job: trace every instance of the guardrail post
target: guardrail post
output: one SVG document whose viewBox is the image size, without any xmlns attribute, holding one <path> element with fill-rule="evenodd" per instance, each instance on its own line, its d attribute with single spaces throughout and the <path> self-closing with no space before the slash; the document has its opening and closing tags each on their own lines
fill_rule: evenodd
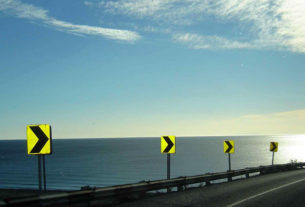
<svg viewBox="0 0 305 207">
<path fill-rule="evenodd" d="M 229 182 L 232 181 L 232 171 L 228 171 L 228 180 Z"/>
<path fill-rule="evenodd" d="M 179 191 L 183 191 L 184 190 L 183 185 L 179 185 L 178 187 L 177 185 L 177 190 Z"/>
</svg>

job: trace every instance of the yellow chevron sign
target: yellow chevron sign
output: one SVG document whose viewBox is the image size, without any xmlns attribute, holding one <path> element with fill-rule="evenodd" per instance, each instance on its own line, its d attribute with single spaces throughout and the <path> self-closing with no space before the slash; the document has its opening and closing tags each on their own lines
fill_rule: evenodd
<svg viewBox="0 0 305 207">
<path fill-rule="evenodd" d="M 28 154 L 50 154 L 52 153 L 51 144 L 51 138 L 52 140 L 51 133 L 51 126 L 47 124 L 43 124 L 39 125 L 28 125 L 26 129 L 27 133 L 27 150 Z"/>
<path fill-rule="evenodd" d="M 231 153 L 229 154 L 234 153 L 234 141 L 232 140 L 227 140 L 225 141 L 224 142 L 224 153 Z"/>
<path fill-rule="evenodd" d="M 277 152 L 278 150 L 278 142 L 270 142 L 270 151 L 273 152 Z"/>
<path fill-rule="evenodd" d="M 172 154 L 176 153 L 175 147 L 176 149 L 175 140 L 175 136 L 162 136 L 161 139 L 161 153 Z"/>
</svg>

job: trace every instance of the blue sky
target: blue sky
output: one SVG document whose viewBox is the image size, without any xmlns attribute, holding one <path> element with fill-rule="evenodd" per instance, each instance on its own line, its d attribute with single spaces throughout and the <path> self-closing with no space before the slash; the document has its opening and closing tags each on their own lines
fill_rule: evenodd
<svg viewBox="0 0 305 207">
<path fill-rule="evenodd" d="M 111 137 L 136 137 L 157 136 L 169 134 L 183 136 L 284 134 L 303 134 L 305 130 L 305 55 L 305 3 L 301 0 L 281 0 L 276 2 L 269 0 L 247 0 L 240 2 L 233 0 L 205 1 L 189 0 L 121 0 L 114 1 L 92 0 L 81 1 L 11 0 L 0 0 L 0 139 L 20 139 L 25 137 L 25 128 L 27 124 L 51 123 L 54 138 Z"/>
</svg>

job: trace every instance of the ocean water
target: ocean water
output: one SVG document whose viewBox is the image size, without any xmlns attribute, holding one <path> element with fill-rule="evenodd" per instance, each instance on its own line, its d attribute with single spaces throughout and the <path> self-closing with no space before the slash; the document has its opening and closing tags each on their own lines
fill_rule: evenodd
<svg viewBox="0 0 305 207">
<path fill-rule="evenodd" d="M 145 180 L 166 179 L 166 166 L 167 162 L 166 155 L 160 153 L 160 138 L 114 138 L 112 139 L 53 139 L 53 155 L 46 155 L 47 189 L 80 189 L 81 186 L 89 185 L 99 187 L 138 182 Z M 223 141 L 229 139 L 235 141 L 235 152 L 231 157 L 232 169 L 237 169 L 271 164 L 272 153 L 269 150 L 270 141 L 275 141 L 279 142 L 279 151 L 275 153 L 275 164 L 288 163 L 292 160 L 305 161 L 305 135 L 297 135 L 293 136 L 257 136 L 235 137 L 176 137 L 176 154 L 171 154 L 171 177 L 175 177 L 201 174 L 209 172 L 219 172 L 228 170 L 228 156 L 223 151 Z M 37 156 L 33 155 L 27 155 L 26 146 L 26 140 L 0 140 L 0 188 L 25 188 L 36 189 L 38 180 L 37 169 Z"/>
</svg>

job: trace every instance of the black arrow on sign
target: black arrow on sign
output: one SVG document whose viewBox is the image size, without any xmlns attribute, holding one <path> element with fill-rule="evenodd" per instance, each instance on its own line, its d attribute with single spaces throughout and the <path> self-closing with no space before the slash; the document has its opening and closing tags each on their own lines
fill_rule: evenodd
<svg viewBox="0 0 305 207">
<path fill-rule="evenodd" d="M 277 147 L 275 143 L 273 142 L 271 142 L 272 146 L 272 147 L 271 151 L 275 151 Z"/>
<path fill-rule="evenodd" d="M 225 141 L 225 143 L 226 143 L 228 147 L 226 151 L 226 153 L 229 153 L 233 147 L 229 141 Z"/>
<path fill-rule="evenodd" d="M 30 127 L 33 132 L 39 140 L 38 141 L 33 148 L 30 153 L 39 153 L 42 149 L 46 143 L 49 139 L 41 129 L 39 126 L 32 126 Z"/>
<path fill-rule="evenodd" d="M 170 139 L 168 136 L 165 136 L 163 137 L 165 141 L 166 141 L 168 145 L 164 150 L 163 152 L 166 153 L 168 153 L 174 145 L 174 144 Z"/>
</svg>

